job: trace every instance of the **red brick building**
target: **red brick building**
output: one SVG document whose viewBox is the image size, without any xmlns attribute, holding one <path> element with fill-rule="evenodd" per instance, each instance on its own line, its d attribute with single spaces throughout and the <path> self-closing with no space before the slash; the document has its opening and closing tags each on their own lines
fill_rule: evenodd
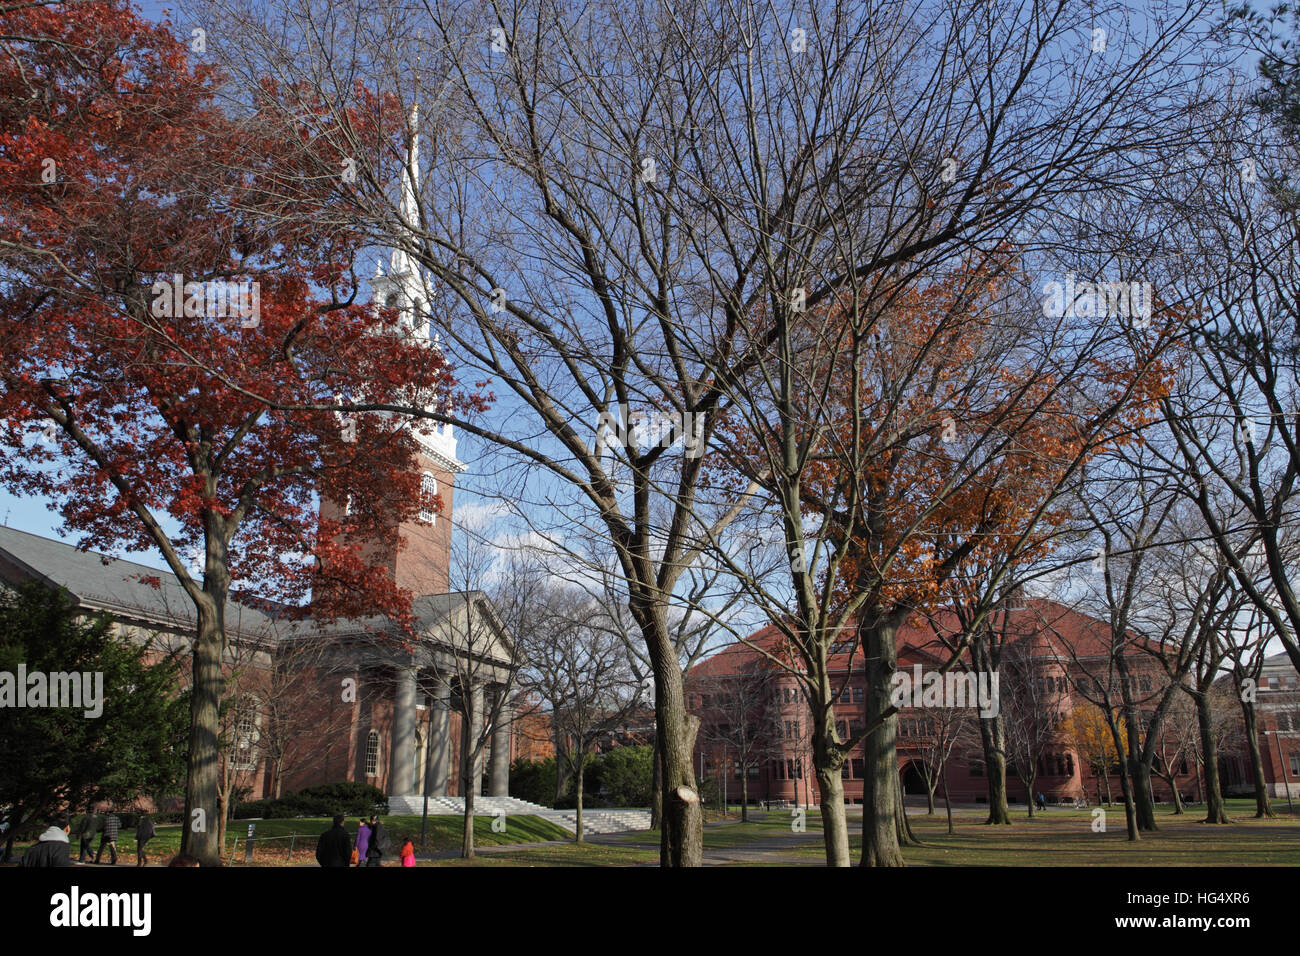
<svg viewBox="0 0 1300 956">
<path fill-rule="evenodd" d="M 1098 792 L 1119 798 L 1118 766 L 1113 766 L 1108 780 L 1097 777 L 1070 730 L 1074 709 L 1101 713 L 1087 698 L 1100 699 L 1096 682 L 1109 660 L 1110 634 L 1106 624 L 1048 600 L 1027 600 L 1019 607 L 994 616 L 993 626 L 1006 636 L 1000 694 L 1006 707 L 1008 661 L 1015 661 L 1026 693 L 1037 694 L 1042 716 L 1034 751 L 1037 771 L 1034 788 L 1050 802 L 1096 801 Z M 735 733 L 709 733 L 709 727 L 737 722 L 734 686 L 763 656 L 738 642 L 693 667 L 687 679 L 688 706 L 703 722 L 695 754 L 697 772 L 733 800 L 739 799 L 743 772 L 750 801 L 781 800 L 803 804 L 819 802 L 816 780 L 812 770 L 807 707 L 797 680 L 787 672 L 773 671 L 751 697 L 750 719 L 765 729 L 748 759 L 739 752 Z M 898 715 L 897 753 L 904 793 L 925 795 L 925 761 L 934 748 L 934 713 L 925 706 L 903 706 Z M 863 727 L 866 686 L 855 640 L 835 644 L 831 661 L 834 685 L 841 691 L 835 711 L 841 740 Z M 950 657 L 935 632 L 953 635 L 957 628 L 951 616 L 939 615 L 934 621 L 914 622 L 899 630 L 899 673 L 930 675 Z M 965 743 L 956 745 L 946 761 L 947 789 L 955 803 L 986 803 L 987 783 L 977 727 L 971 719 Z M 1164 676 L 1157 659 L 1135 648 L 1126 658 L 1141 718 L 1153 711 Z M 1194 754 L 1174 760 L 1173 778 L 1183 799 L 1201 799 L 1200 775 Z M 861 803 L 864 762 L 860 750 L 844 762 L 842 777 L 847 802 Z M 1290 730 L 1276 731 L 1287 760 L 1300 760 L 1300 711 L 1291 716 L 1280 718 Z M 770 626 L 751 635 L 750 643 L 783 657 L 781 634 Z M 1010 767 L 1007 774 L 1008 802 L 1023 804 L 1029 796 L 1025 785 Z M 1157 801 L 1170 799 L 1170 786 L 1153 774 L 1152 787 Z M 1300 779 L 1286 764 L 1270 771 L 1279 775 L 1284 765 L 1294 786 Z M 941 798 L 945 787 L 939 782 L 935 790 Z"/>
</svg>

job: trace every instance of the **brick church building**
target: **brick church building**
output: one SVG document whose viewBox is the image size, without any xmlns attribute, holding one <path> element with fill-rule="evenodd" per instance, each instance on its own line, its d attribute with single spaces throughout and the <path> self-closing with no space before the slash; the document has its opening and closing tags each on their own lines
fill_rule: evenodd
<svg viewBox="0 0 1300 956">
<path fill-rule="evenodd" d="M 463 471 L 451 425 L 414 433 L 420 447 L 412 466 L 421 473 L 423 491 L 439 496 L 441 512 L 426 511 L 366 544 L 371 560 L 386 566 L 395 582 L 415 595 L 412 609 L 418 640 L 408 646 L 395 639 L 396 629 L 383 619 L 324 622 L 293 621 L 265 602 L 229 600 L 225 613 L 228 639 L 225 667 L 230 708 L 221 773 L 249 800 L 285 793 L 311 785 L 347 781 L 369 782 L 389 794 L 393 810 L 428 796 L 461 796 L 460 755 L 481 745 L 471 775 L 482 793 L 506 797 L 513 746 L 510 689 L 515 665 L 512 638 L 482 591 L 451 591 L 452 509 L 456 476 Z M 195 611 L 172 574 L 0 525 L 0 586 L 36 581 L 66 591 L 85 613 L 109 612 L 119 632 L 160 656 L 173 654 L 184 662 L 195 625 Z M 371 284 L 374 301 L 400 310 L 405 331 L 438 347 L 428 323 L 429 286 L 406 254 L 398 250 L 378 265 Z M 415 192 L 404 180 L 401 203 L 408 221 L 416 221 Z M 350 504 L 323 500 L 321 515 L 334 518 Z M 418 168 L 418 137 L 413 136 L 409 169 Z M 467 706 L 481 732 L 473 734 L 464 718 Z"/>
</svg>

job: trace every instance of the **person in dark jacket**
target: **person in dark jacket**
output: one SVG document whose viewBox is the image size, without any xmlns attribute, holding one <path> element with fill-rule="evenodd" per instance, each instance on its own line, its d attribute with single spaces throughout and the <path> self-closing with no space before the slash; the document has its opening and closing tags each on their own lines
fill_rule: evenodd
<svg viewBox="0 0 1300 956">
<path fill-rule="evenodd" d="M 367 850 L 366 861 L 366 866 L 381 866 L 383 857 L 391 848 L 391 840 L 386 830 L 377 815 L 372 815 L 370 826 L 371 833 Z"/>
<path fill-rule="evenodd" d="M 137 866 L 145 866 L 148 862 L 146 854 L 146 844 L 155 834 L 155 825 L 149 818 L 147 814 L 142 814 L 139 821 L 136 832 L 137 858 Z"/>
<path fill-rule="evenodd" d="M 334 827 L 320 835 L 316 851 L 316 857 L 320 867 L 348 867 L 352 845 L 351 839 L 344 825 L 345 818 L 343 814 L 338 814 L 333 817 Z"/>
<path fill-rule="evenodd" d="M 120 831 L 121 819 L 114 813 L 110 807 L 104 818 L 100 842 L 94 861 L 98 865 L 101 860 L 106 846 L 110 851 L 110 865 L 115 865 L 117 860 L 116 843 Z"/>
<path fill-rule="evenodd" d="M 70 820 L 65 816 L 49 821 L 49 828 L 42 833 L 37 842 L 27 849 L 21 861 L 21 867 L 65 867 L 71 865 L 69 832 Z"/>
<path fill-rule="evenodd" d="M 98 818 L 92 807 L 88 806 L 86 812 L 81 818 L 78 828 L 79 848 L 79 855 L 78 862 L 83 863 L 93 856 L 94 848 L 94 836 L 98 829 Z"/>
</svg>

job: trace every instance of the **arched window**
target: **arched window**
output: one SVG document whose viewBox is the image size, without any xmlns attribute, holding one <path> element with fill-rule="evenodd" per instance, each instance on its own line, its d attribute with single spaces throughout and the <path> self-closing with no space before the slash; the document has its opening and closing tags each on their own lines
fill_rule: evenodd
<svg viewBox="0 0 1300 956">
<path fill-rule="evenodd" d="M 371 730 L 368 735 L 367 740 L 365 771 L 367 776 L 373 776 L 377 774 L 378 770 L 379 746 L 379 735 L 377 731 Z"/>
<path fill-rule="evenodd" d="M 436 522 L 436 515 L 433 509 L 432 498 L 437 495 L 437 482 L 433 475 L 427 472 L 422 476 L 421 489 L 422 506 L 419 515 L 420 520 L 432 525 Z"/>
<path fill-rule="evenodd" d="M 258 727 L 259 717 L 257 699 L 250 695 L 244 695 L 238 700 L 234 731 L 235 755 L 234 761 L 236 770 L 251 770 L 257 767 L 257 748 L 260 738 Z"/>
<path fill-rule="evenodd" d="M 397 292 L 392 292 L 385 298 L 385 307 L 391 309 L 400 308 L 401 303 L 400 296 Z"/>
</svg>

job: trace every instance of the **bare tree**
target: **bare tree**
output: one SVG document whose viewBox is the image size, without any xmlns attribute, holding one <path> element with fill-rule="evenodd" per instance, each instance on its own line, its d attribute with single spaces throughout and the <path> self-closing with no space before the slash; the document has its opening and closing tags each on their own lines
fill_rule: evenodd
<svg viewBox="0 0 1300 956">
<path fill-rule="evenodd" d="M 475 586 L 487 580 L 500 555 L 481 539 L 475 526 L 454 525 L 450 577 L 453 589 L 448 595 L 443 631 L 448 639 L 445 645 L 432 652 L 427 659 L 434 675 L 451 688 L 447 705 L 460 716 L 459 791 L 464 801 L 461 858 L 474 858 L 474 807 L 482 785 L 489 744 L 491 748 L 492 776 L 508 772 L 509 755 L 506 751 L 514 692 L 521 655 L 520 633 L 511 633 L 487 595 Z"/>
<path fill-rule="evenodd" d="M 976 713 L 970 708 L 938 707 L 927 709 L 918 742 L 913 743 L 922 756 L 921 770 L 927 789 L 927 812 L 932 816 L 935 811 L 935 793 L 942 786 L 946 809 L 948 833 L 954 832 L 951 806 L 951 797 L 946 779 L 950 759 L 979 751 L 979 746 L 975 734 Z"/>
<path fill-rule="evenodd" d="M 752 771 L 758 771 L 766 761 L 782 751 L 779 745 L 782 723 L 778 679 L 781 672 L 762 659 L 747 658 L 732 670 L 695 677 L 687 684 L 690 691 L 702 697 L 700 737 L 702 741 L 722 751 L 724 782 L 729 764 L 736 767 L 740 775 L 741 821 L 748 822 L 748 783 Z"/>
<path fill-rule="evenodd" d="M 529 606 L 529 626 L 520 633 L 521 687 L 538 695 L 547 705 L 557 745 L 557 767 L 562 761 L 573 777 L 576 793 L 575 842 L 582 842 L 585 769 L 596 741 L 620 724 L 641 705 L 645 682 L 637 679 L 630 664 L 625 643 L 608 625 L 608 609 L 578 588 L 552 586 L 541 589 Z"/>
<path fill-rule="evenodd" d="M 735 402 L 731 389 L 781 346 L 779 328 L 754 323 L 762 306 L 780 324 L 796 299 L 811 309 L 850 286 L 889 287 L 972 246 L 1007 243 L 1033 212 L 1046 219 L 1053 200 L 1099 181 L 1140 184 L 1132 156 L 1177 149 L 1182 92 L 1204 68 L 1186 69 L 1199 3 L 1143 19 L 1141 42 L 1123 43 L 1128 17 L 1117 3 L 1103 11 L 1112 41 L 1105 58 L 1090 54 L 1099 10 L 1043 1 L 1009 11 L 972 0 L 942 5 L 742 2 L 721 14 L 702 3 L 610 0 L 576 9 L 548 0 L 493 2 L 484 9 L 430 0 L 420 9 L 392 2 L 355 10 L 312 0 L 280 0 L 270 12 L 238 0 L 200 4 L 215 55 L 252 90 L 268 91 L 264 76 L 276 77 L 287 122 L 357 158 L 351 177 L 323 162 L 303 178 L 336 177 L 377 235 L 397 243 L 427 275 L 443 340 L 459 368 L 479 368 L 509 392 L 501 420 L 383 406 L 450 422 L 550 476 L 547 497 L 607 535 L 654 673 L 664 820 L 660 855 L 665 866 L 700 863 L 700 814 L 690 758 L 693 735 L 666 618 L 703 543 L 721 534 L 758 482 L 711 490 L 699 459 L 625 441 L 633 405 L 680 423 L 690 446 L 708 448 Z M 353 110 L 373 111 L 384 94 L 435 116 L 425 162 L 362 153 L 352 132 Z M 876 712 L 865 855 L 869 862 L 898 863 L 892 726 L 883 708 Z M 822 789 L 834 794 L 845 742 L 834 741 L 832 709 L 818 702 L 816 753 Z M 869 686 L 889 683 L 897 607 L 875 614 L 868 660 L 883 662 Z M 847 861 L 841 804 L 829 799 L 828 860 Z M 400 202 L 394 193 L 405 165 L 425 202 Z M 781 482 L 803 470 L 797 450 L 781 462 Z M 777 495 L 788 517 L 801 506 L 788 488 Z M 870 323 L 854 330 L 859 348 L 869 347 Z M 799 387 L 787 374 L 779 395 Z M 800 579 L 805 598 L 816 582 Z"/>
<path fill-rule="evenodd" d="M 1255 817 L 1275 817 L 1269 797 L 1260 744 L 1258 714 L 1256 708 L 1256 693 L 1271 632 L 1259 608 L 1252 607 L 1238 628 L 1234 628 L 1227 636 L 1226 656 L 1230 664 L 1232 683 L 1238 689 L 1237 698 L 1240 705 L 1243 724 L 1243 736 L 1249 760 L 1256 805 Z"/>
<path fill-rule="evenodd" d="M 1009 768 L 1025 786 L 1027 795 L 1027 813 L 1032 820 L 1034 811 L 1037 779 L 1043 759 L 1061 740 L 1060 729 L 1066 679 L 1058 664 L 1038 659 L 1032 641 L 1021 641 L 1012 645 L 1004 661 L 1000 684 L 1000 708 L 1005 729 L 1006 751 Z"/>
<path fill-rule="evenodd" d="M 1177 777 L 1184 772 L 1189 757 L 1196 762 L 1196 750 L 1197 724 L 1195 710 L 1186 694 L 1180 692 L 1171 705 L 1157 733 L 1153 736 L 1156 755 L 1152 771 L 1170 787 L 1175 816 L 1184 814 L 1183 797 Z M 1197 788 L 1199 798 L 1199 782 Z"/>
</svg>

